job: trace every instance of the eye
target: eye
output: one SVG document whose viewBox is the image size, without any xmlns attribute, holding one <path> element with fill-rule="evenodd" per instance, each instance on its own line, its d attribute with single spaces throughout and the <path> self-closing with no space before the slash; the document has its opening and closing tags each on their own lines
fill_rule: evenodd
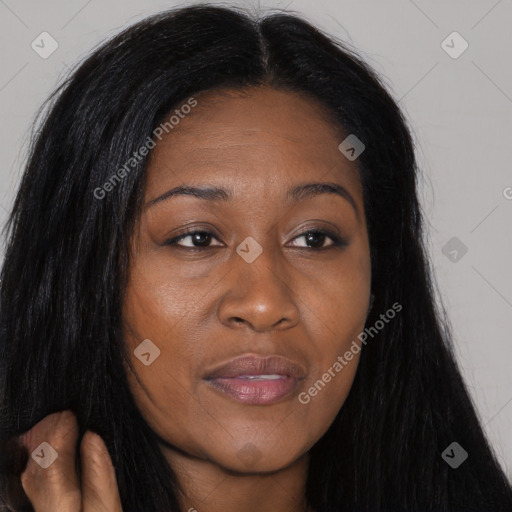
<svg viewBox="0 0 512 512">
<path fill-rule="evenodd" d="M 325 230 L 315 230 L 306 231 L 293 239 L 297 240 L 301 238 L 305 239 L 305 245 L 294 245 L 294 247 L 302 247 L 306 249 L 328 249 L 332 247 L 344 247 L 348 245 L 348 240 L 339 237 L 333 232 Z M 213 232 L 206 230 L 191 230 L 169 240 L 165 242 L 165 245 L 173 246 L 177 246 L 184 249 L 197 250 L 205 249 L 211 247 L 216 247 L 211 245 L 212 240 L 217 238 Z M 331 243 L 325 247 L 326 239 L 330 239 Z M 188 239 L 188 244 L 179 243 Z M 217 247 L 223 246 L 218 244 Z"/>
<path fill-rule="evenodd" d="M 329 231 L 315 229 L 307 231 L 296 237 L 294 240 L 297 240 L 301 238 L 305 239 L 305 243 L 309 245 L 297 246 L 296 244 L 295 247 L 303 247 L 309 249 L 327 249 L 331 247 L 343 247 L 348 245 L 348 241 L 339 237 L 335 234 Z M 331 239 L 331 243 L 325 247 L 324 245 L 326 239 Z"/>
<path fill-rule="evenodd" d="M 215 238 L 215 234 L 210 231 L 206 230 L 198 230 L 194 231 L 189 231 L 178 236 L 166 242 L 166 245 L 176 245 L 180 247 L 194 249 L 208 248 L 212 239 Z M 187 244 L 177 243 L 190 238 L 190 242 Z"/>
</svg>

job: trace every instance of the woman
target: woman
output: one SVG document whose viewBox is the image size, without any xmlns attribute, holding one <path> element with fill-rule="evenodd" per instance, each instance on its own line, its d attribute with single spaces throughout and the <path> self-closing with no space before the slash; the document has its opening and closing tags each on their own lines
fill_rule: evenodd
<svg viewBox="0 0 512 512">
<path fill-rule="evenodd" d="M 95 51 L 60 89 L 35 141 L 10 220 L 1 291 L 3 499 L 13 510 L 206 511 L 511 511 L 512 490 L 487 441 L 452 354 L 448 324 L 435 304 L 432 278 L 423 243 L 423 222 L 416 190 L 417 172 L 410 133 L 398 108 L 373 71 L 352 52 L 296 16 L 278 13 L 256 21 L 236 9 L 197 5 L 160 14 L 131 27 Z"/>
</svg>

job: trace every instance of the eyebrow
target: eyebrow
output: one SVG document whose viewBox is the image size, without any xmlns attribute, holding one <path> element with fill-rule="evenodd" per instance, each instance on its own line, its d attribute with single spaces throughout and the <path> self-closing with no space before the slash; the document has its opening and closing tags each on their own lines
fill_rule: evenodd
<svg viewBox="0 0 512 512">
<path fill-rule="evenodd" d="M 337 183 L 327 182 L 319 182 L 317 183 L 308 183 L 295 186 L 288 190 L 286 194 L 286 199 L 290 202 L 296 202 L 312 198 L 322 194 L 334 194 L 340 196 L 350 203 L 354 210 L 359 220 L 359 209 L 354 199 L 347 189 Z M 164 201 L 176 196 L 190 196 L 209 201 L 219 201 L 226 202 L 234 198 L 232 190 L 224 188 L 212 186 L 186 186 L 182 185 L 173 188 L 161 195 L 151 200 L 145 205 L 145 209 L 149 208 Z"/>
</svg>

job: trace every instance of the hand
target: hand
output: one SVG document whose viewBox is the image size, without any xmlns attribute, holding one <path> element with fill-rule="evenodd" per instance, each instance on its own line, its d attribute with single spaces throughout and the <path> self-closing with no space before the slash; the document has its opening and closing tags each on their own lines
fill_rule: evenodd
<svg viewBox="0 0 512 512">
<path fill-rule="evenodd" d="M 28 449 L 29 457 L 25 470 L 21 475 L 21 483 L 25 492 L 36 512 L 122 512 L 121 503 L 114 469 L 107 448 L 101 437 L 90 431 L 85 432 L 80 445 L 81 467 L 81 483 L 79 480 L 75 464 L 75 450 L 78 437 L 78 424 L 73 413 L 69 410 L 48 415 L 19 438 Z M 57 459 L 51 462 L 55 455 L 48 447 L 38 448 L 43 441 L 47 443 L 58 453 Z M 37 447 L 35 454 L 36 461 L 31 455 Z M 47 468 L 41 467 L 50 463 Z"/>
</svg>

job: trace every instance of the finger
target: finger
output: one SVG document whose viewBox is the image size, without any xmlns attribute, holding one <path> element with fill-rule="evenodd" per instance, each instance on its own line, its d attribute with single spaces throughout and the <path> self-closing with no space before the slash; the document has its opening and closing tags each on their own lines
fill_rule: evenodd
<svg viewBox="0 0 512 512">
<path fill-rule="evenodd" d="M 75 454 L 78 435 L 78 425 L 74 415 L 70 410 L 48 415 L 20 438 L 27 448 L 30 456 L 25 470 L 21 475 L 21 483 L 36 512 L 78 512 L 81 503 L 79 483 L 75 465 Z"/>
<path fill-rule="evenodd" d="M 81 444 L 81 451 L 82 505 L 82 512 L 122 512 L 121 502 L 114 468 L 107 448 L 101 437 L 95 433 L 88 431 L 84 434 Z"/>
</svg>

